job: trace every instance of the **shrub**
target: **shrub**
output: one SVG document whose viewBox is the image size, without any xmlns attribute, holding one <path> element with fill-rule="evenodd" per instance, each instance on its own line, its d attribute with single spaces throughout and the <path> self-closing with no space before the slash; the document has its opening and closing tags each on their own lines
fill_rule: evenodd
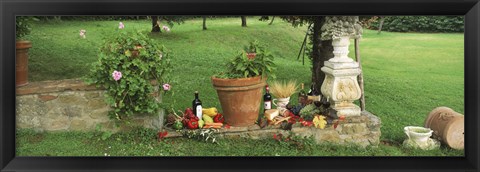
<svg viewBox="0 0 480 172">
<path fill-rule="evenodd" d="M 30 22 L 34 19 L 32 17 L 24 16 L 19 16 L 21 17 L 16 17 L 16 38 L 17 40 L 22 39 L 27 35 L 30 34 L 31 28 Z"/>
<path fill-rule="evenodd" d="M 385 18 L 382 30 L 386 31 L 399 32 L 464 32 L 464 16 L 387 16 Z M 378 18 L 370 24 L 370 29 L 378 29 L 380 21 L 380 18 Z"/>
<path fill-rule="evenodd" d="M 160 104 L 157 102 L 152 94 L 159 93 L 154 90 L 155 83 L 167 83 L 166 77 L 171 71 L 170 57 L 165 47 L 158 45 L 146 35 L 139 32 L 128 32 L 123 30 L 119 30 L 113 35 L 108 37 L 100 49 L 99 60 L 94 65 L 87 79 L 87 83 L 93 83 L 106 88 L 106 102 L 110 105 L 111 109 L 109 116 L 114 119 L 126 119 L 134 114 L 151 114 L 160 110 Z"/>
</svg>

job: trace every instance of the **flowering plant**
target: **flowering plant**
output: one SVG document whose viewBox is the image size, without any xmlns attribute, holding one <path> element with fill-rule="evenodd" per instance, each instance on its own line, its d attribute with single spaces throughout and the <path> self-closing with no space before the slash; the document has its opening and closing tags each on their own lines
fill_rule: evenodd
<svg viewBox="0 0 480 172">
<path fill-rule="evenodd" d="M 259 76 L 276 78 L 274 71 L 276 70 L 276 66 L 274 62 L 274 57 L 272 53 L 267 50 L 265 46 L 257 46 L 255 49 L 256 57 L 252 59 L 247 57 L 247 52 L 243 51 L 231 60 L 227 62 L 226 67 L 226 71 L 220 73 L 215 75 L 215 77 L 220 78 L 226 78 L 230 79 L 237 78 L 245 78 Z M 251 43 L 256 45 L 259 43 Z"/>
<path fill-rule="evenodd" d="M 106 89 L 106 102 L 111 106 L 109 116 L 114 119 L 122 120 L 127 119 L 134 114 L 153 114 L 159 110 L 162 106 L 158 100 L 159 92 L 167 92 L 172 88 L 166 79 L 171 70 L 171 64 L 168 52 L 166 48 L 157 44 L 145 34 L 133 31 L 125 31 L 123 22 L 122 25 L 113 35 L 108 36 L 100 49 L 99 60 L 94 65 L 86 80 L 87 83 L 95 84 Z"/>
</svg>

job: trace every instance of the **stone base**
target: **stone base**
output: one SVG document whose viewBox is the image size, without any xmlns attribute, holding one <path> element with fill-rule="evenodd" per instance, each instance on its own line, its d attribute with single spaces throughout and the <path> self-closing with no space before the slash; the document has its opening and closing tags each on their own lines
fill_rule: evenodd
<svg viewBox="0 0 480 172">
<path fill-rule="evenodd" d="M 338 63 L 329 61 L 325 61 L 325 66 L 320 69 L 326 74 L 325 79 L 321 87 L 321 91 L 323 95 L 327 97 L 331 103 L 333 108 L 337 111 L 338 116 L 342 115 L 349 116 L 360 116 L 361 110 L 357 105 L 353 104 L 353 101 L 358 100 L 361 96 L 361 90 L 357 81 L 357 77 L 361 72 L 357 62 L 350 62 Z M 342 58 L 345 59 L 350 59 L 348 58 Z"/>
<path fill-rule="evenodd" d="M 265 139 L 273 139 L 273 134 L 281 134 L 285 136 L 291 136 L 293 135 L 303 137 L 312 137 L 317 144 L 328 143 L 347 145 L 353 144 L 364 147 L 369 146 L 377 146 L 380 142 L 381 130 L 380 132 L 381 123 L 380 119 L 376 116 L 364 110 L 359 116 L 352 116 L 348 117 L 335 128 L 331 124 L 324 129 L 319 129 L 312 127 L 304 127 L 299 124 L 295 124 L 290 131 L 281 129 L 279 125 L 275 126 L 268 126 L 262 129 L 258 125 L 254 125 L 247 127 L 232 127 L 229 129 L 223 128 L 218 130 L 221 137 L 234 138 Z M 181 137 L 182 135 L 174 130 L 167 128 L 168 134 L 166 137 Z"/>
<path fill-rule="evenodd" d="M 357 116 L 361 115 L 361 108 L 356 105 L 352 103 L 348 106 L 338 106 L 332 105 L 331 107 L 337 111 L 338 116 L 344 115 L 344 116 L 348 117 L 353 116 Z"/>
</svg>

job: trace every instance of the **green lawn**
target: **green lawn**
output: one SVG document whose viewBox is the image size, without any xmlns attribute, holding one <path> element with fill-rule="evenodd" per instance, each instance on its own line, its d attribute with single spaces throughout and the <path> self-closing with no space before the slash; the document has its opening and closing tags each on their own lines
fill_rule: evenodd
<svg viewBox="0 0 480 172">
<path fill-rule="evenodd" d="M 116 150 L 127 149 L 125 154 L 118 152 L 111 155 L 194 155 L 190 152 L 169 150 L 187 149 L 196 145 L 200 147 L 198 154 L 213 155 L 308 155 L 392 155 L 463 155 L 463 151 L 456 151 L 446 148 L 435 151 L 413 151 L 404 149 L 398 146 L 405 138 L 403 127 L 409 125 L 422 126 L 424 120 L 430 111 L 439 106 L 447 106 L 460 113 L 464 114 L 464 39 L 463 34 L 437 34 L 395 33 L 383 32 L 378 36 L 375 31 L 365 30 L 360 45 L 365 85 L 366 109 L 382 119 L 382 140 L 387 140 L 394 145 L 382 145 L 378 148 L 347 148 L 331 145 L 307 146 L 314 151 L 298 150 L 293 147 L 284 149 L 272 140 L 224 140 L 220 147 L 221 151 L 212 152 L 210 145 L 182 139 L 173 139 L 175 146 L 150 140 L 134 144 L 118 144 L 115 140 L 98 141 L 98 145 L 111 146 Z M 248 28 L 240 27 L 241 22 L 239 18 L 219 18 L 207 21 L 208 30 L 202 31 L 202 20 L 188 20 L 183 25 L 174 25 L 171 32 L 151 35 L 152 38 L 163 44 L 173 52 L 174 73 L 172 87 L 174 95 L 165 96 L 164 101 L 176 101 L 176 109 L 184 109 L 191 106 L 194 91 L 198 90 L 204 106 L 221 108 L 215 91 L 211 85 L 210 77 L 224 68 L 223 64 L 237 53 L 250 41 L 256 39 L 266 44 L 276 57 L 275 62 L 278 66 L 277 76 L 279 80 L 294 79 L 310 86 L 310 62 L 305 63 L 295 60 L 307 28 L 293 28 L 287 23 L 277 20 L 271 26 L 254 18 L 248 18 Z M 118 27 L 118 21 L 64 21 L 35 23 L 30 38 L 34 45 L 30 52 L 29 67 L 29 76 L 31 81 L 50 80 L 82 77 L 90 70 L 89 65 L 96 61 L 98 50 L 104 36 L 110 34 Z M 23 130 L 19 136 L 17 151 L 18 155 L 103 155 L 103 152 L 88 144 L 87 133 L 44 133 L 37 142 L 29 140 L 40 136 Z M 123 21 L 127 29 L 141 30 L 148 34 L 150 27 L 150 21 Z M 79 29 L 87 30 L 86 39 L 80 39 Z M 78 151 L 68 150 L 71 145 Z M 352 44 L 350 57 L 354 57 Z"/>
</svg>

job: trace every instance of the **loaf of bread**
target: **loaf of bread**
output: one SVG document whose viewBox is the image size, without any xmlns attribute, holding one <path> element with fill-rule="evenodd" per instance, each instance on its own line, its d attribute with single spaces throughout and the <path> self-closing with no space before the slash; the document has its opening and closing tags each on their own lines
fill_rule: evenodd
<svg viewBox="0 0 480 172">
<path fill-rule="evenodd" d="M 275 119 L 273 118 L 279 115 L 279 110 L 275 109 L 269 109 L 271 110 L 266 110 L 264 115 L 267 119 L 271 121 L 271 120 Z"/>
</svg>

